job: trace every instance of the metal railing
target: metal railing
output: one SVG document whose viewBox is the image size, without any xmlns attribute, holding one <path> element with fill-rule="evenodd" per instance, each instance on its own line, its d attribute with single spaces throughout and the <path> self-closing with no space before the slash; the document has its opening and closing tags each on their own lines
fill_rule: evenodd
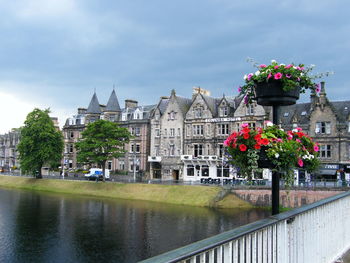
<svg viewBox="0 0 350 263">
<path fill-rule="evenodd" d="M 350 248 L 350 192 L 347 192 L 316 202 L 312 204 L 273 216 L 194 243 L 186 246 L 143 261 L 141 263 L 158 263 L 171 262 L 194 263 L 201 262 L 205 263 L 250 262 L 256 262 L 297 263 L 306 262 L 329 263 L 334 261 L 345 251 Z"/>
</svg>

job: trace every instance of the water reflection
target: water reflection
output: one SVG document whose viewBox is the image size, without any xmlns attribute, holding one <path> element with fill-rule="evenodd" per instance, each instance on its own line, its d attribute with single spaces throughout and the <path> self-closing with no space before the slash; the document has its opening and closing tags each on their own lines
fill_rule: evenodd
<svg viewBox="0 0 350 263">
<path fill-rule="evenodd" d="M 64 195 L 58 195 L 25 191 L 10 190 L 0 189 L 0 262 L 135 262 L 190 243 L 268 216 L 268 212 L 256 209 L 248 210 L 219 210 L 171 205 L 167 205 L 155 203 L 105 199 L 96 199 Z"/>
</svg>

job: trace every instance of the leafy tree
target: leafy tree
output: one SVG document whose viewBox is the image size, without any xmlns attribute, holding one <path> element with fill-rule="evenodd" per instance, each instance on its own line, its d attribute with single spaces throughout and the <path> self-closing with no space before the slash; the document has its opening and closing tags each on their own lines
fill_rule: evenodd
<svg viewBox="0 0 350 263">
<path fill-rule="evenodd" d="M 124 156 L 125 152 L 124 147 L 125 143 L 128 143 L 131 136 L 130 132 L 125 128 L 121 127 L 116 123 L 104 120 L 99 120 L 92 123 L 88 124 L 85 130 L 81 133 L 82 137 L 75 145 L 77 150 L 77 158 L 78 162 L 91 164 L 96 163 L 102 168 L 103 172 L 103 181 L 105 181 L 105 167 L 106 161 L 112 158 L 118 158 Z"/>
<path fill-rule="evenodd" d="M 44 165 L 53 165 L 60 161 L 62 157 L 63 148 L 64 146 L 62 134 L 56 129 L 49 115 L 49 109 L 41 110 L 36 108 L 28 114 L 24 123 L 24 127 L 20 128 L 21 134 L 21 138 L 17 149 L 19 153 L 19 158 L 21 165 L 21 170 L 26 173 L 35 174 L 37 178 L 42 178 L 41 169 Z"/>
</svg>

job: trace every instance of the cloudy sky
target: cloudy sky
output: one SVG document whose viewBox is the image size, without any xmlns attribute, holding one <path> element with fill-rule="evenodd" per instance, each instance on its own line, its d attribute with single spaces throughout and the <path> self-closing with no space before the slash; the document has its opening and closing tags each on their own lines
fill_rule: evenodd
<svg viewBox="0 0 350 263">
<path fill-rule="evenodd" d="M 191 97 L 192 86 L 200 86 L 211 91 L 212 96 L 237 95 L 236 87 L 243 83 L 242 75 L 256 70 L 245 60 L 249 57 L 267 65 L 272 58 L 282 63 L 293 63 L 316 64 L 315 72 L 334 71 L 334 75 L 326 78 L 326 92 L 331 100 L 350 100 L 349 84 L 350 38 L 350 23 L 348 19 L 348 2 L 344 0 L 325 1 L 321 0 L 286 0 L 274 1 L 247 0 L 243 1 L 225 0 L 180 0 L 174 1 L 158 0 L 106 1 L 92 0 L 29 0 L 15 1 L 0 0 L 0 134 L 22 125 L 27 113 L 35 107 L 52 109 L 52 116 L 58 116 L 60 124 L 64 123 L 66 117 L 75 114 L 78 107 L 87 107 L 95 89 L 100 103 L 106 103 L 114 85 L 120 104 L 127 98 L 138 100 L 143 105 L 156 104 L 160 96 L 169 95 L 172 88 L 181 96 Z"/>
</svg>

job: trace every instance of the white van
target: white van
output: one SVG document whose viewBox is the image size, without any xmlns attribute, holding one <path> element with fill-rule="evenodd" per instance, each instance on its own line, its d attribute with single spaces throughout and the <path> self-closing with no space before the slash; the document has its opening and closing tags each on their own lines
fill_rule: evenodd
<svg viewBox="0 0 350 263">
<path fill-rule="evenodd" d="M 91 168 L 89 171 L 89 173 L 85 175 L 85 178 L 89 180 L 96 180 L 97 178 L 102 179 L 102 174 L 103 172 L 101 168 Z M 110 179 L 110 173 L 109 169 L 105 169 L 105 179 L 108 180 Z"/>
</svg>

